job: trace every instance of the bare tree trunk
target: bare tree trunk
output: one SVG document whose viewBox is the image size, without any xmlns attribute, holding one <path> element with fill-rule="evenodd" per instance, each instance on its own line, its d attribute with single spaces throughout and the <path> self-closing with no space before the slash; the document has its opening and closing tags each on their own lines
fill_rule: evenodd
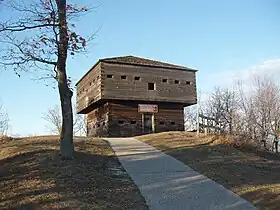
<svg viewBox="0 0 280 210">
<path fill-rule="evenodd" d="M 263 147 L 267 150 L 266 140 L 262 140 L 263 144 Z"/>
<path fill-rule="evenodd" d="M 73 139 L 73 116 L 71 99 L 72 97 L 72 93 L 70 89 L 69 91 L 69 88 L 64 86 L 63 84 L 59 83 L 59 90 L 61 103 L 62 113 L 62 131 L 60 137 L 60 151 L 62 156 L 68 158 L 72 157 L 73 155 L 74 150 Z"/>
<path fill-rule="evenodd" d="M 71 99 L 73 94 L 69 79 L 66 66 L 67 56 L 69 52 L 73 55 L 84 50 L 87 42 L 86 39 L 75 33 L 74 24 L 69 29 L 68 25 L 71 20 L 75 21 L 84 13 L 88 11 L 87 7 L 78 7 L 74 4 L 67 4 L 67 0 L 43 0 L 28 2 L 29 1 L 13 1 L 8 1 L 3 6 L 7 7 L 13 18 L 8 20 L 0 20 L 0 32 L 1 40 L 0 61 L 1 69 L 13 70 L 20 77 L 20 73 L 34 69 L 39 72 L 41 70 L 43 76 L 38 78 L 44 80 L 49 78 L 56 79 L 59 91 L 62 114 L 62 122 L 60 138 L 61 143 L 60 145 L 61 155 L 65 157 L 71 157 L 74 151 L 73 138 L 73 113 Z M 48 69 L 48 66 L 53 68 Z"/>
<path fill-rule="evenodd" d="M 275 137 L 273 138 L 275 138 L 273 143 L 274 143 L 275 148 L 275 152 L 278 153 L 278 137 L 276 134 Z"/>
<path fill-rule="evenodd" d="M 263 144 L 264 149 L 268 150 L 267 149 L 267 143 L 265 137 L 266 136 L 262 134 L 262 135 L 261 139 L 262 137 L 261 142 L 262 140 Z"/>
<path fill-rule="evenodd" d="M 60 137 L 60 151 L 61 155 L 65 158 L 71 158 L 74 152 L 73 135 L 73 117 L 72 104 L 71 99 L 73 94 L 71 90 L 68 85 L 68 80 L 66 72 L 66 64 L 68 44 L 67 28 L 66 15 L 66 0 L 57 1 L 58 6 L 59 18 L 59 45 L 57 71 L 57 75 L 58 85 L 61 103 L 62 115 L 62 129 Z"/>
<path fill-rule="evenodd" d="M 275 141 L 275 152 L 278 153 L 278 141 Z"/>
<path fill-rule="evenodd" d="M 232 122 L 230 122 L 229 125 L 229 134 L 232 135 L 233 133 L 233 129 Z"/>
</svg>

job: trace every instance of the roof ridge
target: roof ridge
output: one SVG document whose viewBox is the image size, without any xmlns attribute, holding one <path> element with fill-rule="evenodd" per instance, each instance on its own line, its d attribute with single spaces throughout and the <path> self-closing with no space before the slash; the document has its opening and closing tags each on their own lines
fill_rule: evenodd
<svg viewBox="0 0 280 210">
<path fill-rule="evenodd" d="M 128 56 L 124 56 L 110 57 L 100 58 L 99 60 L 103 61 L 102 60 L 116 59 L 128 57 L 134 57 L 136 56 L 129 55 Z"/>
<path fill-rule="evenodd" d="M 180 64 L 177 64 L 171 63 L 167 61 L 163 61 L 150 58 L 143 57 L 137 56 L 131 56 L 134 57 L 139 58 L 147 60 L 154 61 L 167 64 L 176 66 L 180 66 L 182 67 L 189 68 Z"/>
<path fill-rule="evenodd" d="M 122 56 L 106 58 L 100 59 L 100 61 L 118 63 L 129 64 L 151 66 L 155 67 L 172 68 L 177 69 L 192 70 L 197 71 L 197 69 L 192 68 L 181 65 L 170 63 L 168 61 L 164 61 L 156 60 L 151 58 L 147 58 L 133 55 L 128 55 L 126 56 Z M 135 60 L 132 60 L 133 59 Z"/>
</svg>

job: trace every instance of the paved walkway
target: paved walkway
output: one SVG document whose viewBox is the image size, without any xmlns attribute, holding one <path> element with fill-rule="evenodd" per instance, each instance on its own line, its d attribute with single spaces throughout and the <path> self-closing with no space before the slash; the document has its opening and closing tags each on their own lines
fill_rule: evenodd
<svg viewBox="0 0 280 210">
<path fill-rule="evenodd" d="M 213 181 L 191 169 L 190 167 L 158 150 L 153 147 L 133 138 L 107 138 L 121 163 L 140 190 L 151 210 L 215 210 L 219 209 L 228 210 L 252 210 L 256 208 L 242 198 Z"/>
</svg>

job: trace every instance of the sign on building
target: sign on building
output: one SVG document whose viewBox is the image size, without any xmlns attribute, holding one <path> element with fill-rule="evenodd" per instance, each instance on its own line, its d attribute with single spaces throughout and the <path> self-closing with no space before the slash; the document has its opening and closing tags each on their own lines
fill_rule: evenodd
<svg viewBox="0 0 280 210">
<path fill-rule="evenodd" d="M 157 113 L 158 111 L 158 107 L 157 105 L 147 104 L 138 104 L 138 112 L 147 113 Z"/>
</svg>

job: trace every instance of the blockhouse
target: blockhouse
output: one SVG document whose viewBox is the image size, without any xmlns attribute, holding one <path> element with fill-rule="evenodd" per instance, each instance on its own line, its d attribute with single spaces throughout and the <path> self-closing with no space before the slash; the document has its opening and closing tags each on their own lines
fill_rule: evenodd
<svg viewBox="0 0 280 210">
<path fill-rule="evenodd" d="M 184 130 L 184 107 L 191 105 L 196 104 L 197 100 L 196 85 L 196 69 L 133 56 L 126 56 L 101 59 L 76 83 L 77 97 L 76 107 L 78 114 L 87 114 L 87 135 L 99 137 L 126 137 L 156 132 Z"/>
</svg>

